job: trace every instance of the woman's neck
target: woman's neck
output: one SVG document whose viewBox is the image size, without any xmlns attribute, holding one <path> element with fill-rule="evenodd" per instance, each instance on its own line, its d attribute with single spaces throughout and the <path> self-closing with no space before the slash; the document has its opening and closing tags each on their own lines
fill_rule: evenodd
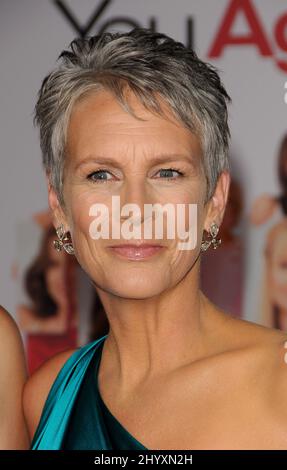
<svg viewBox="0 0 287 470">
<path fill-rule="evenodd" d="M 214 330 L 210 325 L 215 312 L 206 298 L 198 289 L 198 272 L 191 272 L 171 290 L 166 290 L 163 295 L 144 300 L 124 299 L 110 295 L 106 292 L 98 291 L 109 320 L 110 330 L 103 348 L 101 370 L 108 377 L 114 377 L 122 390 L 135 387 L 142 382 L 160 374 L 164 374 L 177 369 L 206 354 L 209 333 Z"/>
</svg>

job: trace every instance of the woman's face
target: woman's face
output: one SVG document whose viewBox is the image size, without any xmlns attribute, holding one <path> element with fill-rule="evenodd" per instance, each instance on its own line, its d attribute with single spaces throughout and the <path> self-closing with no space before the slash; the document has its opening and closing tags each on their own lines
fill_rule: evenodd
<svg viewBox="0 0 287 470">
<path fill-rule="evenodd" d="M 272 249 L 269 276 L 270 288 L 272 300 L 278 307 L 282 309 L 287 310 L 287 244 L 286 227 L 281 231 L 280 231 L 276 238 Z"/>
<path fill-rule="evenodd" d="M 202 150 L 198 138 L 173 118 L 165 103 L 161 101 L 163 107 L 169 115 L 170 120 L 155 115 L 144 108 L 134 95 L 130 94 L 129 101 L 135 112 L 146 120 L 140 121 L 126 112 L 108 91 L 101 92 L 87 96 L 75 105 L 72 112 L 67 135 L 67 153 L 64 176 L 64 187 L 65 213 L 58 210 L 53 189 L 49 189 L 49 199 L 56 225 L 63 221 L 70 230 L 76 257 L 81 265 L 98 287 L 115 295 L 127 298 L 147 298 L 158 294 L 178 283 L 193 266 L 199 253 L 204 224 L 209 225 L 216 215 L 218 223 L 220 209 L 224 207 L 222 184 L 218 190 L 212 204 L 204 205 L 206 193 L 206 182 L 202 162 Z M 178 204 L 184 204 L 185 223 L 182 216 L 175 218 L 175 223 L 180 224 L 181 229 L 187 230 L 193 225 L 197 235 L 196 248 L 187 250 L 179 250 L 178 245 L 179 237 L 171 238 L 167 235 L 168 221 L 164 216 L 163 235 L 159 240 L 153 233 L 152 239 L 145 238 L 142 225 L 152 220 L 154 229 L 155 217 L 144 216 L 144 204 L 157 204 L 163 205 L 172 204 L 174 208 Z M 112 238 L 112 214 L 115 215 L 115 208 L 112 212 L 112 196 L 118 196 L 120 210 L 128 203 L 136 204 L 141 212 L 141 219 L 136 211 L 120 218 L 120 226 L 129 217 L 134 216 L 134 230 L 142 229 L 141 235 L 134 231 L 135 240 L 127 240 L 121 232 L 120 239 Z M 91 234 L 91 224 L 96 218 L 96 213 L 89 210 L 97 203 L 108 209 L 102 223 L 108 222 L 109 230 L 108 238 L 95 239 Z M 156 252 L 150 253 L 131 250 L 127 253 L 119 252 L 110 247 L 123 243 L 135 243 L 139 241 L 161 246 Z M 189 204 L 197 204 L 197 221 L 189 217 Z M 207 208 L 210 212 L 208 224 Z"/>
</svg>

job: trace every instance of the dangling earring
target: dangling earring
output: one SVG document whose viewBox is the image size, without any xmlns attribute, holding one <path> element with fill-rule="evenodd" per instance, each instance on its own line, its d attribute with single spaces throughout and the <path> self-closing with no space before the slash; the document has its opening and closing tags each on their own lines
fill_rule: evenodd
<svg viewBox="0 0 287 470">
<path fill-rule="evenodd" d="M 216 237 L 218 233 L 219 229 L 218 225 L 214 222 L 213 222 L 210 227 L 210 230 L 208 235 L 208 239 L 202 241 L 201 246 L 201 251 L 206 251 L 212 244 L 213 249 L 216 249 L 221 243 L 221 239 L 217 239 Z"/>
<path fill-rule="evenodd" d="M 60 252 L 63 248 L 68 254 L 73 255 L 74 253 L 74 249 L 72 244 L 68 236 L 68 232 L 65 232 L 63 224 L 59 224 L 61 225 L 57 227 L 56 231 L 58 238 L 58 240 L 54 240 L 53 243 L 55 249 Z"/>
</svg>

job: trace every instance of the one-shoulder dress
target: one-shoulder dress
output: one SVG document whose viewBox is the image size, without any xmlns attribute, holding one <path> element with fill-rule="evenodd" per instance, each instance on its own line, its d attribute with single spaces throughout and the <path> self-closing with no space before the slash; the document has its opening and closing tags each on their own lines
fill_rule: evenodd
<svg viewBox="0 0 287 470">
<path fill-rule="evenodd" d="M 98 387 L 98 372 L 103 345 L 107 335 L 106 335 L 80 348 L 71 355 L 62 368 L 52 386 L 44 406 L 40 420 L 31 444 L 31 450 L 147 450 L 147 448 L 128 432 L 109 410 L 101 398 Z"/>
</svg>

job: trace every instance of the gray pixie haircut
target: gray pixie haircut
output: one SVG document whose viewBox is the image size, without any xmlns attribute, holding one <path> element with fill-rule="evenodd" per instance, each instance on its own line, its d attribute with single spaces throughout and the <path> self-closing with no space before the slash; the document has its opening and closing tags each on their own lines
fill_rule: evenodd
<svg viewBox="0 0 287 470">
<path fill-rule="evenodd" d="M 63 179 L 67 130 L 72 109 L 76 102 L 91 92 L 106 90 L 112 93 L 126 111 L 137 118 L 124 93 L 127 86 L 148 110 L 164 115 L 157 97 L 158 95 L 168 104 L 176 118 L 181 124 L 199 137 L 204 155 L 203 163 L 207 184 L 206 202 L 212 196 L 220 173 L 225 170 L 230 171 L 228 152 L 230 133 L 228 122 L 227 104 L 231 100 L 222 83 L 215 67 L 199 59 L 194 51 L 164 34 L 155 32 L 150 29 L 137 27 L 127 32 L 108 32 L 84 38 L 76 38 L 70 44 L 68 50 L 63 50 L 58 58 L 59 65 L 45 77 L 39 90 L 34 112 L 33 124 L 39 126 L 43 165 L 58 196 L 60 204 L 64 207 L 63 190 Z"/>
</svg>

